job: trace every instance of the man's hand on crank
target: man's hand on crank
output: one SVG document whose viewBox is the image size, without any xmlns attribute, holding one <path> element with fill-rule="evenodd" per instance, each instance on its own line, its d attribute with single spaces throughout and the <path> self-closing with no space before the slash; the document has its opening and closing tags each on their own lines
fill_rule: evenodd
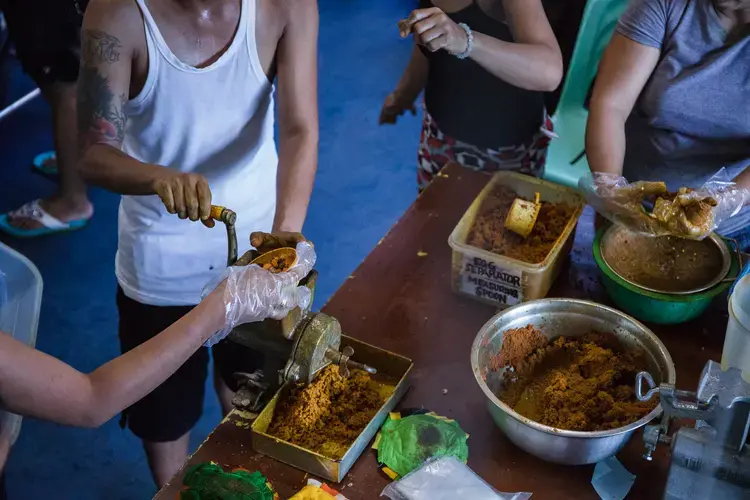
<svg viewBox="0 0 750 500">
<path fill-rule="evenodd" d="M 215 221 L 210 217 L 212 196 L 207 180 L 200 174 L 178 172 L 168 169 L 163 169 L 153 183 L 154 189 L 170 214 L 177 214 L 180 219 L 200 220 L 207 227 L 214 227 Z"/>
</svg>

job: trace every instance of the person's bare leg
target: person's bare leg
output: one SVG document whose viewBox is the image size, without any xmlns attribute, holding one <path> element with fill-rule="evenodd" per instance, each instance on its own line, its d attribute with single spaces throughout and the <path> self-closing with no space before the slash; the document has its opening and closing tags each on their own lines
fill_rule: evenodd
<svg viewBox="0 0 750 500">
<path fill-rule="evenodd" d="M 93 207 L 87 196 L 86 186 L 77 170 L 78 155 L 77 140 L 76 105 L 76 82 L 66 83 L 61 82 L 44 86 L 41 90 L 45 98 L 51 107 L 53 118 L 53 136 L 59 173 L 58 188 L 56 193 L 51 197 L 42 201 L 42 207 L 51 215 L 64 222 L 89 218 L 93 213 Z M 31 229 L 42 227 L 39 223 L 32 220 L 20 218 L 11 218 L 9 222 L 16 227 Z"/>
<path fill-rule="evenodd" d="M 159 489 L 166 485 L 173 476 L 177 473 L 188 457 L 188 450 L 190 433 L 188 432 L 177 440 L 170 442 L 159 442 L 159 443 L 143 441 L 144 448 L 146 453 L 149 465 L 154 481 Z"/>
<path fill-rule="evenodd" d="M 235 394 L 226 384 L 216 369 L 214 369 L 213 378 L 213 382 L 221 407 L 223 416 L 225 416 L 233 409 L 232 400 Z"/>
</svg>

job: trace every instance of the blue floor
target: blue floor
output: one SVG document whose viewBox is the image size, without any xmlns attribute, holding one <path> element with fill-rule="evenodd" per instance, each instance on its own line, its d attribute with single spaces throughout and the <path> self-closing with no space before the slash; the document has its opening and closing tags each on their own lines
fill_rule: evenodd
<svg viewBox="0 0 750 500">
<path fill-rule="evenodd" d="M 415 197 L 415 158 L 419 126 L 417 118 L 407 117 L 396 127 L 381 128 L 376 124 L 382 100 L 398 80 L 408 58 L 410 43 L 398 39 L 396 24 L 417 2 L 413 0 L 383 0 L 367 2 L 320 0 L 321 23 L 319 77 L 320 83 L 320 142 L 319 171 L 304 233 L 317 244 L 320 274 L 316 306 L 321 306 L 395 222 Z M 117 196 L 94 188 L 90 193 L 97 212 L 89 227 L 81 232 L 22 241 L 0 236 L 0 240 L 25 254 L 39 267 L 45 283 L 37 347 L 83 371 L 90 371 L 117 355 L 114 264 Z M 116 419 L 95 430 L 71 429 L 27 418 L 6 469 L 10 499 L 149 499 L 155 492 L 139 442 L 129 432 L 120 430 Z M 37 100 L 0 123 L 0 213 L 12 209 L 33 198 L 51 194 L 54 184 L 29 172 L 28 163 L 35 154 L 51 148 L 50 115 L 43 101 Z M 218 402 L 208 389 L 204 415 L 193 433 L 192 444 L 196 447 L 219 421 Z M 15 70 L 12 93 L 20 96 L 31 84 Z"/>
</svg>

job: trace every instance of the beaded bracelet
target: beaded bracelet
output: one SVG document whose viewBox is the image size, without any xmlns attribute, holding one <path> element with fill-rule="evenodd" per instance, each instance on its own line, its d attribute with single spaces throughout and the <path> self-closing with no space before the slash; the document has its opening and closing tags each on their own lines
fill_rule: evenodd
<svg viewBox="0 0 750 500">
<path fill-rule="evenodd" d="M 473 35 L 472 31 L 469 26 L 464 23 L 459 23 L 458 26 L 462 28 L 466 32 L 467 38 L 467 46 L 464 52 L 460 53 L 455 56 L 460 59 L 464 59 L 468 57 L 472 51 L 473 47 Z"/>
</svg>

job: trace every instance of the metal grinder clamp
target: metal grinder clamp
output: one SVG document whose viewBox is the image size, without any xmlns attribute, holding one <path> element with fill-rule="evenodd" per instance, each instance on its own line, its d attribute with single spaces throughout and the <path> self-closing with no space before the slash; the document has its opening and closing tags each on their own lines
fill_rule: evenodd
<svg viewBox="0 0 750 500">
<path fill-rule="evenodd" d="M 750 426 L 750 384 L 742 380 L 740 369 L 732 368 L 724 372 L 719 363 L 708 361 L 704 368 L 696 392 L 677 390 L 673 384 L 662 384 L 657 388 L 650 374 L 641 371 L 636 377 L 636 395 L 640 401 L 646 401 L 658 392 L 664 413 L 660 424 L 645 426 L 643 439 L 646 447 L 644 458 L 651 461 L 653 452 L 659 444 L 671 445 L 671 461 L 663 500 L 710 499 L 734 500 L 750 498 L 750 449 L 746 443 Z M 670 421 L 673 417 L 696 420 L 695 427 L 680 427 L 672 436 L 668 434 Z M 643 382 L 649 384 L 649 390 L 643 394 Z"/>
<path fill-rule="evenodd" d="M 312 300 L 306 309 L 295 308 L 282 320 L 267 319 L 262 322 L 237 325 L 228 336 L 229 340 L 261 352 L 264 359 L 263 368 L 252 373 L 234 373 L 239 386 L 232 403 L 238 408 L 252 412 L 259 412 L 280 386 L 286 382 L 310 383 L 318 371 L 332 363 L 337 364 L 341 373 L 348 374 L 349 368 L 356 368 L 375 373 L 375 369 L 350 360 L 355 351 L 348 346 L 341 350 L 341 326 L 335 318 L 321 313 L 312 313 Z M 214 206 L 211 211 L 212 218 L 225 223 L 228 239 L 228 266 L 247 266 L 259 253 L 251 249 L 239 258 L 235 226 L 236 214 L 227 208 Z M 308 287 L 314 295 L 317 271 L 313 270 L 298 285 Z"/>
</svg>

